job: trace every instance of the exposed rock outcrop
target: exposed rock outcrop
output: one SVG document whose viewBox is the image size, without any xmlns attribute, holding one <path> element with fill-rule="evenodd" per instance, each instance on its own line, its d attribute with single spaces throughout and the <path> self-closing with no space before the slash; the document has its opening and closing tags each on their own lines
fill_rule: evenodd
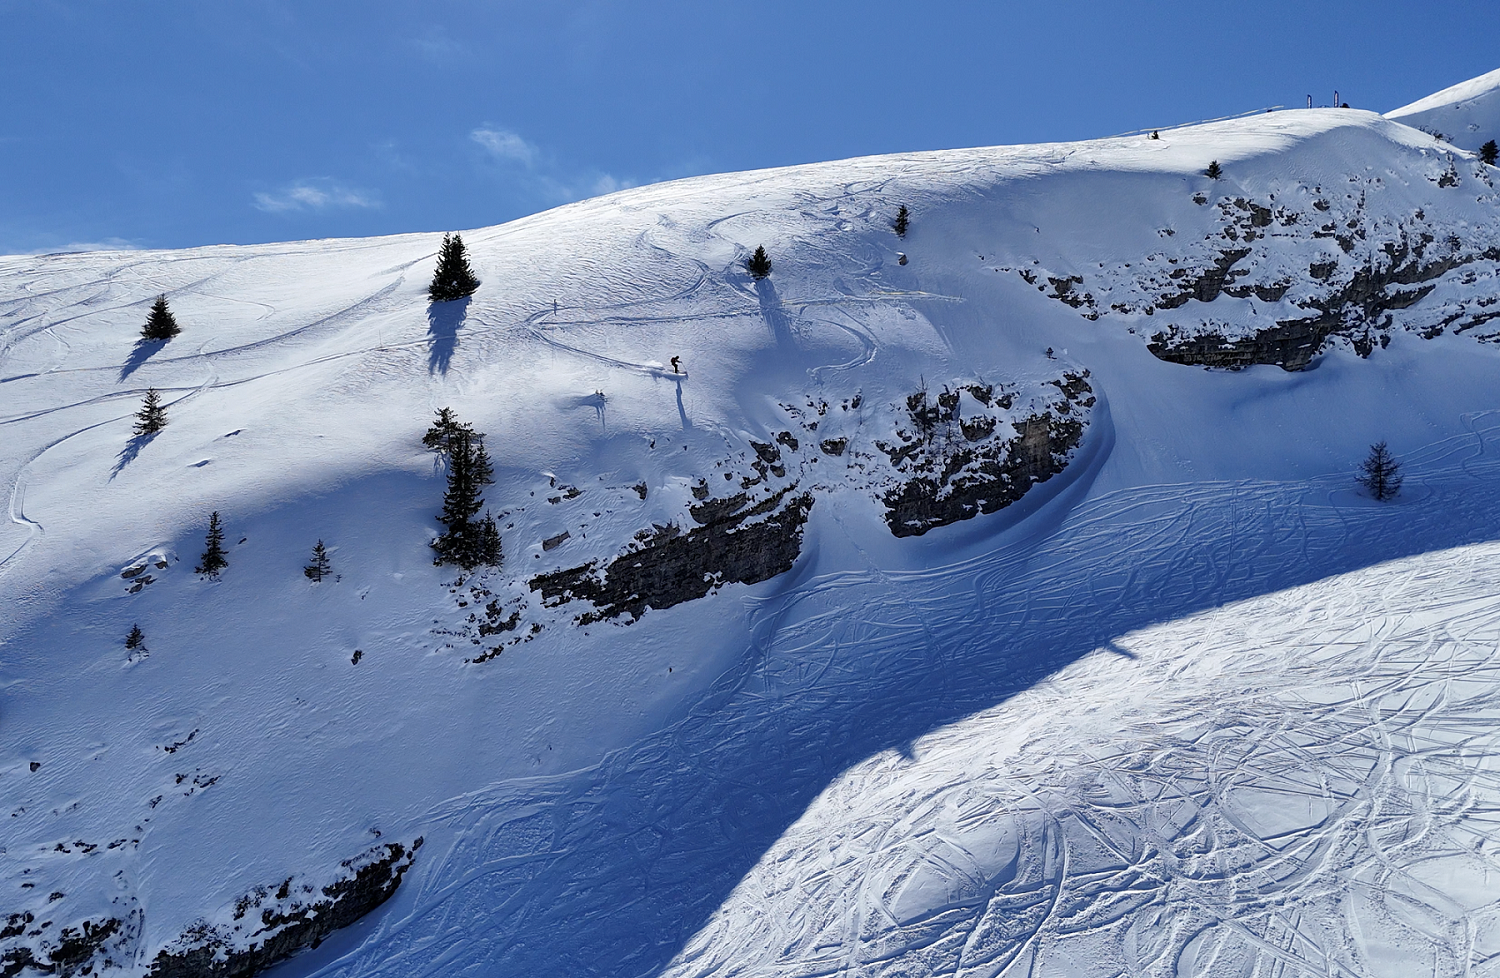
<svg viewBox="0 0 1500 978">
<path fill-rule="evenodd" d="M 323 887 L 295 886 L 290 878 L 274 890 L 264 887 L 242 898 L 235 907 L 233 922 L 214 925 L 201 921 L 159 952 L 151 963 L 150 978 L 248 978 L 308 947 L 314 947 L 339 928 L 346 927 L 383 903 L 395 892 L 423 842 L 419 837 L 409 846 L 398 843 L 383 844 L 341 864 L 342 875 Z"/>
<path fill-rule="evenodd" d="M 895 537 L 922 535 L 930 529 L 998 511 L 1020 500 L 1033 486 L 1062 472 L 1081 440 L 1087 424 L 1087 412 L 1096 402 L 1086 371 L 1052 382 L 1062 397 L 1048 408 L 1002 426 L 997 417 L 986 412 L 961 417 L 962 394 L 967 394 L 984 407 L 1009 408 L 993 397 L 993 388 L 970 385 L 941 393 L 931 402 L 924 390 L 907 399 L 912 431 L 898 430 L 899 443 L 878 445 L 904 480 L 883 495 L 887 523 Z"/>
<path fill-rule="evenodd" d="M 1290 182 L 1259 197 L 1225 196 L 1213 202 L 1210 233 L 1200 239 L 1068 277 L 1047 276 L 1053 297 L 1089 316 L 1131 317 L 1132 331 L 1140 331 L 1140 316 L 1156 317 L 1146 334 L 1150 353 L 1169 362 L 1233 369 L 1272 363 L 1292 371 L 1304 369 L 1329 343 L 1342 341 L 1362 357 L 1389 343 L 1391 331 L 1405 329 L 1430 338 L 1449 330 L 1461 334 L 1500 317 L 1500 224 L 1435 219 L 1422 208 L 1401 210 L 1379 175 L 1331 176 L 1349 188 L 1336 194 L 1321 187 Z M 1487 171 L 1480 166 L 1472 180 L 1457 169 L 1454 159 L 1445 157 L 1430 162 L 1428 176 L 1439 188 L 1471 187 L 1484 199 L 1495 196 Z M 1218 317 L 1212 308 L 1224 297 L 1249 301 Z M 1482 342 L 1500 339 L 1500 334 L 1471 333 Z M 1022 268 L 1022 278 L 1035 283 L 1038 274 Z M 1199 195 L 1194 202 L 1208 207 L 1209 198 Z"/>
<path fill-rule="evenodd" d="M 97 963 L 107 967 L 124 966 L 128 961 L 128 948 L 139 935 L 140 914 L 133 913 L 123 918 L 106 918 L 86 920 L 75 926 L 61 928 L 50 940 L 47 935 L 51 921 L 37 922 L 34 913 L 10 914 L 0 932 L 0 940 L 16 941 L 0 953 L 0 978 L 16 978 L 28 973 L 70 978 L 91 973 Z"/>
<path fill-rule="evenodd" d="M 1376 332 L 1390 326 L 1389 312 L 1411 308 L 1435 289 L 1431 283 L 1453 270 L 1475 261 L 1500 261 L 1500 249 L 1492 248 L 1474 255 L 1449 254 L 1423 262 L 1424 246 L 1414 249 L 1405 241 L 1385 247 L 1386 263 L 1355 269 L 1345 285 L 1307 302 L 1318 314 L 1304 318 L 1282 320 L 1247 337 L 1228 338 L 1211 332 L 1178 339 L 1171 329 L 1154 335 L 1148 349 L 1156 356 L 1167 361 L 1235 369 L 1254 364 L 1277 364 L 1290 371 L 1304 369 L 1331 335 L 1346 336 L 1361 355 L 1367 357 L 1377 343 L 1388 344 L 1388 336 Z M 1328 280 L 1334 273 L 1326 264 L 1309 270 L 1310 277 Z"/>
<path fill-rule="evenodd" d="M 814 500 L 810 493 L 795 494 L 795 483 L 754 504 L 742 493 L 723 499 L 707 499 L 691 508 L 692 519 L 701 525 L 685 532 L 676 525 L 658 526 L 638 534 L 634 547 L 599 569 L 596 562 L 537 576 L 529 582 L 531 589 L 541 593 L 545 604 L 556 606 L 572 600 L 589 600 L 596 609 L 580 616 L 580 624 L 624 615 L 635 621 L 649 608 L 663 609 L 706 595 L 726 583 L 758 584 L 790 569 L 800 552 L 803 528 Z"/>
</svg>

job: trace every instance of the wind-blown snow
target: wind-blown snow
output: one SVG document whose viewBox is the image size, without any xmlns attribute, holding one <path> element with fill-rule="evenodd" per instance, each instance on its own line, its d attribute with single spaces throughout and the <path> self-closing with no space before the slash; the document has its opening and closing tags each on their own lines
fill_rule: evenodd
<svg viewBox="0 0 1500 978">
<path fill-rule="evenodd" d="M 1306 110 L 1118 140 L 882 157 L 641 187 L 464 236 L 483 286 L 468 304 L 424 302 L 439 236 L 0 259 L 0 477 L 12 489 L 0 541 L 0 894 L 0 909 L 60 928 L 130 913 L 105 972 L 146 973 L 159 949 L 287 878 L 323 880 L 382 841 L 426 840 L 395 897 L 374 915 L 293 960 L 286 973 L 339 975 L 999 973 L 1002 966 L 1133 974 L 1243 970 L 1262 960 L 1365 974 L 1476 969 L 1491 960 L 1488 819 L 1497 799 L 1486 758 L 1493 623 L 1500 353 L 1489 336 L 1500 229 L 1489 171 L 1409 127 L 1357 110 Z M 1331 259 L 1330 290 L 1395 261 L 1383 245 L 1434 228 L 1421 295 L 1330 339 L 1310 370 L 1212 371 L 1157 359 L 1147 348 L 1156 332 L 1253 338 L 1317 295 L 1160 302 L 1172 268 L 1211 268 L 1232 215 L 1276 197 L 1246 259 L 1244 287 L 1264 289 Z M 792 570 L 640 616 L 581 623 L 584 604 L 543 602 L 531 578 L 610 559 L 658 526 L 691 529 L 700 498 L 761 500 L 794 486 L 814 499 Z M 1064 470 L 1003 511 L 898 540 L 881 500 L 906 477 L 891 461 L 914 394 L 971 386 L 1012 396 L 984 407 L 1007 438 L 1039 411 L 1082 420 Z M 430 560 L 443 472 L 419 439 L 442 405 L 488 434 L 506 563 L 462 585 Z M 1369 444 L 1383 438 L 1408 465 L 1404 495 L 1383 506 L 1356 494 L 1350 476 Z M 210 510 L 224 517 L 230 565 L 217 583 L 192 575 Z M 157 350 L 135 345 L 147 307 L 166 293 L 184 333 Z M 132 450 L 130 420 L 148 386 L 163 391 L 171 423 Z M 316 539 L 328 544 L 339 580 L 312 585 L 300 571 Z M 773 276 L 753 283 L 740 263 L 763 243 Z M 1062 378 L 1087 372 L 1090 394 L 1062 405 Z M 517 629 L 480 635 L 490 600 Z M 1323 201 L 1350 241 L 1319 235 Z M 904 241 L 888 224 L 901 203 L 913 213 Z M 122 647 L 133 623 L 146 633 L 146 655 Z"/>
</svg>

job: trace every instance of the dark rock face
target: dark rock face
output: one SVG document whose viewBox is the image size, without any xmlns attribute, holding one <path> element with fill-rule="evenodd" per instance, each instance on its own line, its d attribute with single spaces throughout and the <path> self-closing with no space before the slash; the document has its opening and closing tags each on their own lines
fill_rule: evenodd
<svg viewBox="0 0 1500 978">
<path fill-rule="evenodd" d="M 308 947 L 315 946 L 339 928 L 346 927 L 383 903 L 395 892 L 423 842 L 419 838 L 408 847 L 396 842 L 379 846 L 341 864 L 346 874 L 314 894 L 311 902 L 303 903 L 287 881 L 273 893 L 265 888 L 242 899 L 236 907 L 236 919 L 245 919 L 251 910 L 261 910 L 245 944 L 234 935 L 203 924 L 191 929 L 157 954 L 149 972 L 151 978 L 248 978 Z"/>
<path fill-rule="evenodd" d="M 1169 362 L 1233 369 L 1274 363 L 1290 371 L 1302 370 L 1330 343 L 1341 340 L 1362 357 L 1389 343 L 1391 331 L 1405 328 L 1430 339 L 1448 330 L 1463 333 L 1500 317 L 1500 225 L 1492 221 L 1463 222 L 1429 217 L 1424 209 L 1393 212 L 1382 175 L 1325 174 L 1329 187 L 1292 183 L 1256 198 L 1194 195 L 1194 203 L 1212 207 L 1215 229 L 1199 243 L 1173 243 L 1097 274 L 1088 270 L 1068 277 L 1047 276 L 1053 297 L 1088 316 L 1157 316 L 1166 321 L 1147 334 L 1150 353 Z M 1486 169 L 1476 170 L 1472 179 L 1459 175 L 1454 157 L 1448 157 L 1441 174 L 1429 167 L 1426 176 L 1440 187 L 1471 186 L 1483 200 L 1495 190 Z M 1238 313 L 1228 322 L 1214 318 L 1212 304 L 1224 296 L 1279 306 L 1277 316 L 1246 322 Z M 1449 288 L 1425 303 L 1441 283 L 1464 286 L 1463 291 Z M 1500 341 L 1500 333 L 1472 333 L 1482 342 Z M 1021 278 L 1036 285 L 1038 273 L 1022 268 Z M 1176 229 L 1163 229 L 1162 238 L 1175 238 Z"/>
<path fill-rule="evenodd" d="M 539 576 L 529 581 L 531 589 L 542 594 L 544 603 L 554 607 L 572 600 L 588 600 L 597 609 L 580 616 L 580 624 L 626 615 L 636 620 L 649 608 L 663 609 L 704 596 L 721 585 L 733 582 L 755 584 L 790 570 L 801 550 L 802 531 L 814 500 L 810 493 L 795 494 L 795 483 L 753 505 L 745 494 L 707 500 L 691 508 L 692 518 L 701 525 L 685 532 L 673 524 L 640 533 L 634 547 L 598 570 L 596 562 Z"/>
<path fill-rule="evenodd" d="M 1203 334 L 1177 339 L 1170 332 L 1157 334 L 1147 347 L 1160 360 L 1187 365 L 1198 365 L 1236 370 L 1259 364 L 1277 364 L 1289 371 L 1303 370 L 1320 349 L 1333 330 L 1318 320 L 1279 323 L 1248 338 L 1229 339 L 1217 333 Z"/>
<path fill-rule="evenodd" d="M 1407 246 L 1386 248 L 1389 264 L 1357 268 L 1347 284 L 1309 303 L 1318 313 L 1306 318 L 1283 320 L 1248 337 L 1230 339 L 1211 333 L 1179 338 L 1170 331 L 1156 334 L 1147 348 L 1157 357 L 1170 362 L 1237 369 L 1254 364 L 1277 364 L 1290 371 L 1303 370 L 1332 335 L 1348 336 L 1361 356 L 1368 356 L 1377 341 L 1371 332 L 1386 324 L 1389 312 L 1412 307 L 1436 288 L 1430 283 L 1462 265 L 1479 259 L 1500 260 L 1500 250 L 1495 249 L 1463 259 L 1453 254 L 1428 262 Z M 1309 270 L 1313 278 L 1327 279 L 1334 273 L 1326 264 Z"/>
<path fill-rule="evenodd" d="M 1158 309 L 1175 309 L 1194 299 L 1201 302 L 1212 302 L 1224 291 L 1227 283 L 1233 283 L 1233 267 L 1252 252 L 1249 248 L 1238 248 L 1222 251 L 1214 262 L 1195 276 L 1186 268 L 1174 269 L 1170 277 L 1180 280 L 1181 291 L 1164 294 L 1157 299 L 1155 304 Z"/>
<path fill-rule="evenodd" d="M 133 941 L 139 930 L 139 915 L 133 914 L 125 919 L 111 918 L 84 921 L 78 926 L 61 928 L 53 941 L 40 940 L 36 946 L 24 945 L 13 946 L 0 954 L 0 978 L 16 978 L 25 972 L 69 978 L 90 973 L 94 969 L 88 963 L 97 955 L 109 953 L 110 947 Z M 35 920 L 33 913 L 8 915 L 5 925 L 0 928 L 0 940 L 26 936 L 36 938 L 44 937 L 48 921 L 27 932 Z M 126 964 L 124 960 L 117 962 L 111 959 L 109 965 Z"/>
<path fill-rule="evenodd" d="M 1061 472 L 1080 443 L 1087 424 L 1086 413 L 1096 402 L 1085 371 L 1053 382 L 1062 397 L 1050 408 L 1013 423 L 1015 437 L 997 439 L 995 418 L 987 415 L 966 419 L 959 416 L 960 393 L 971 389 L 946 390 L 931 404 L 923 391 L 907 400 L 914 435 L 902 431 L 903 445 L 877 444 L 905 480 L 884 495 L 887 524 L 895 537 L 920 536 L 931 529 L 997 511 L 1021 499 L 1033 486 Z M 991 389 L 978 388 L 970 392 L 983 404 L 990 404 Z"/>
</svg>

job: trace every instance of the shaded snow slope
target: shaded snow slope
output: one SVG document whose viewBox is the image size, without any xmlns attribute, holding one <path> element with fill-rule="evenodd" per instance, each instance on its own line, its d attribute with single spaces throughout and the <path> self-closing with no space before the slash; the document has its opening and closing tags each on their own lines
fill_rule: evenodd
<svg viewBox="0 0 1500 978">
<path fill-rule="evenodd" d="M 1021 707 L 1065 742 L 1078 715 L 1037 690 L 1023 707 L 1003 705 L 1041 680 L 1106 691 L 1120 674 L 1100 648 L 1236 600 L 1276 617 L 1274 592 L 1388 561 L 1492 539 L 1498 516 L 1490 451 L 1500 355 L 1492 340 L 1500 241 L 1491 171 L 1415 130 L 1360 111 L 1282 112 L 1143 138 L 896 156 L 696 179 L 623 192 L 464 236 L 483 287 L 469 302 L 425 303 L 438 236 L 0 260 L 0 460 L 11 520 L 0 528 L 0 849 L 0 955 L 115 974 L 175 974 L 180 958 L 264 960 L 269 945 L 323 942 L 284 967 L 294 974 L 647 974 L 743 961 L 768 933 L 792 934 L 781 911 L 742 929 L 740 902 L 789 826 L 862 846 L 844 826 L 899 812 L 813 802 L 844 787 L 928 735 L 989 755 L 1021 747 L 991 736 L 992 718 Z M 443 405 L 489 436 L 504 565 L 464 579 L 430 562 L 444 471 L 420 437 Z M 898 962 L 926 946 L 916 931 L 839 930 L 824 920 L 784 951 L 789 970 L 824 958 L 819 941 Z M 1350 491 L 1349 471 L 1380 438 L 1408 461 L 1408 490 L 1383 507 Z M 230 565 L 218 582 L 193 575 L 209 511 L 224 517 Z M 332 936 L 295 924 L 321 892 L 346 916 L 390 898 L 376 914 Z M 136 343 L 150 301 L 166 293 L 184 332 L 161 347 Z M 171 423 L 150 441 L 131 441 L 131 420 L 147 387 L 162 391 Z M 312 585 L 300 571 L 316 539 L 328 544 L 338 579 Z M 1146 690 L 1153 666 L 1191 655 L 1163 638 L 1127 678 Z M 741 263 L 761 243 L 774 261 L 771 278 L 754 282 Z M 920 919 L 943 901 L 923 894 L 900 902 Z M 793 861 L 777 879 L 790 886 L 817 868 Z M 905 240 L 889 228 L 899 204 L 913 212 Z M 1127 700 L 1075 735 L 1098 737 Z M 144 653 L 122 646 L 133 623 L 145 632 Z M 962 793 L 964 778 L 947 767 L 932 778 Z M 1213 653 L 1233 672 L 1236 645 Z"/>
<path fill-rule="evenodd" d="M 1473 151 L 1489 140 L 1500 140 L 1500 70 L 1496 70 L 1450 87 L 1385 114 L 1387 118 L 1432 133 L 1438 133 L 1457 146 Z"/>
<path fill-rule="evenodd" d="M 768 851 L 668 975 L 996 974 L 1142 975 L 1270 972 L 1383 976 L 1409 974 L 1417 961 L 1437 975 L 1487 973 L 1500 951 L 1500 909 L 1492 885 L 1500 864 L 1495 805 L 1500 789 L 1495 697 L 1500 667 L 1500 546 L 1488 544 L 1393 562 L 1125 635 L 1005 704 L 875 757 L 839 777 Z"/>
</svg>

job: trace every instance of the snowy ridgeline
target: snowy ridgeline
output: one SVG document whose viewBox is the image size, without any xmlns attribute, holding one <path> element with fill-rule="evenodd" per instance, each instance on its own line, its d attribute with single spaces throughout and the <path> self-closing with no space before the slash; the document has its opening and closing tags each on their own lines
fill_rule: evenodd
<svg viewBox="0 0 1500 978">
<path fill-rule="evenodd" d="M 1500 139 L 1495 122 L 1500 115 L 1500 69 L 1453 86 L 1387 113 L 1386 117 L 1445 139 L 1464 149 L 1477 151 L 1486 143 Z"/>
<path fill-rule="evenodd" d="M 1492 538 L 1500 247 L 1494 168 L 1417 130 L 1356 110 L 1305 110 L 1117 140 L 883 157 L 650 186 L 463 235 L 474 275 L 435 271 L 435 236 L 0 260 L 0 467 L 13 490 L 0 544 L 0 819 L 0 974 L 249 974 L 293 953 L 296 974 L 673 973 L 986 972 L 1033 966 L 1147 975 L 1292 960 L 1371 974 L 1440 956 L 1444 975 L 1494 955 L 1480 896 L 1439 900 L 1418 868 L 1472 836 L 1495 799 L 1478 747 L 1446 731 L 1483 721 L 1493 591 L 1481 570 Z M 1384 441 L 1404 464 L 1405 488 L 1384 504 L 1357 490 L 1353 473 L 1371 444 Z M 1475 691 L 1429 705 L 1437 662 L 1463 663 Z M 1405 845 L 1416 811 L 1445 825 L 1441 840 Z M 1366 896 L 1344 897 L 1320 863 L 1331 856 Z M 447 407 L 466 443 L 422 436 Z M 1413 622 L 1413 602 L 1451 590 L 1444 613 Z M 1485 841 L 1444 879 L 1489 871 Z M 1426 742 L 1462 756 L 1427 772 Z M 434 566 L 434 538 L 463 563 Z"/>
</svg>

